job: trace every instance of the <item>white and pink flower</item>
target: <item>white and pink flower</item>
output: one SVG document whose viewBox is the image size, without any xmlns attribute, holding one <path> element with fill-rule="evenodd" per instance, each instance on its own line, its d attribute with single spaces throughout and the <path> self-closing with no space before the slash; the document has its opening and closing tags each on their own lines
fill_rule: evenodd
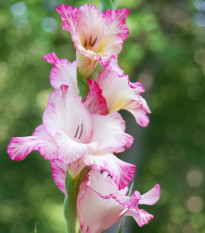
<svg viewBox="0 0 205 233">
<path fill-rule="evenodd" d="M 62 86 L 51 93 L 48 103 L 43 115 L 43 125 L 40 126 L 35 130 L 33 135 L 28 137 L 16 137 L 12 139 L 8 146 L 8 153 L 13 160 L 23 160 L 32 150 L 38 150 L 41 155 L 46 159 L 51 160 L 57 159 L 69 166 L 74 174 L 71 175 L 75 176 L 81 171 L 84 166 L 91 166 L 98 170 L 107 170 L 113 177 L 113 178 L 120 188 L 124 187 L 130 182 L 134 175 L 135 170 L 135 166 L 122 161 L 112 154 L 124 151 L 126 147 L 130 147 L 133 142 L 133 137 L 125 133 L 125 123 L 120 114 L 116 112 L 106 115 L 91 114 L 82 102 L 80 97 L 74 95 L 68 91 L 68 86 Z M 71 166 L 74 162 L 75 166 Z"/>
<path fill-rule="evenodd" d="M 126 216 L 132 216 L 140 227 L 148 223 L 153 217 L 153 216 L 146 211 L 138 207 L 138 204 L 153 205 L 159 200 L 160 194 L 160 186 L 156 185 L 149 191 L 142 195 L 137 191 L 133 192 L 132 197 L 126 196 L 127 187 L 120 191 L 110 176 L 107 172 L 102 172 L 91 170 L 87 176 L 86 180 L 81 183 L 77 203 L 77 209 L 81 230 L 82 233 L 100 233 L 115 224 L 121 217 Z"/>
<path fill-rule="evenodd" d="M 111 9 L 104 12 L 103 13 L 93 5 L 84 5 L 79 8 L 73 8 L 69 6 L 65 5 L 61 5 L 57 7 L 57 11 L 61 16 L 63 23 L 63 29 L 69 31 L 71 35 L 75 47 L 77 51 L 77 65 L 81 73 L 87 78 L 96 67 L 96 62 L 99 61 L 102 66 L 106 67 L 115 56 L 119 54 L 122 48 L 123 43 L 129 35 L 129 31 L 126 24 L 126 20 L 129 13 L 129 9 L 113 10 Z"/>
<path fill-rule="evenodd" d="M 139 95 L 145 91 L 141 83 L 137 82 L 131 83 L 128 76 L 124 74 L 124 75 L 120 74 L 110 66 L 109 66 L 100 73 L 98 77 L 97 82 L 99 86 L 102 91 L 102 95 L 106 100 L 109 113 L 123 109 L 124 109 L 132 113 L 135 118 L 137 122 L 140 126 L 145 127 L 149 124 L 149 118 L 146 113 L 151 113 L 149 108 L 144 98 Z"/>
</svg>

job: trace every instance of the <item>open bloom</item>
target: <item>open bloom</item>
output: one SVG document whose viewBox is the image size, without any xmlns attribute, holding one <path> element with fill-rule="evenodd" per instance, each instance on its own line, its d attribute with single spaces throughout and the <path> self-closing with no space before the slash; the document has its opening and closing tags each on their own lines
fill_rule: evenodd
<svg viewBox="0 0 205 233">
<path fill-rule="evenodd" d="M 81 183 L 77 203 L 77 209 L 81 230 L 82 233 L 100 233 L 115 224 L 121 217 L 125 215 L 134 217 L 135 220 L 140 227 L 149 222 L 153 217 L 153 216 L 146 211 L 138 207 L 138 204 L 142 204 L 151 205 L 155 204 L 159 200 L 160 194 L 160 186 L 156 185 L 149 191 L 142 195 L 137 191 L 133 192 L 132 197 L 126 196 L 127 187 L 119 192 L 119 190 L 108 173 L 91 170 L 89 174 L 87 175 L 87 179 Z"/>
<path fill-rule="evenodd" d="M 99 170 L 106 170 L 110 173 L 117 184 L 122 188 L 128 184 L 134 175 L 135 170 L 135 166 L 122 161 L 112 154 L 124 151 L 126 147 L 130 147 L 133 142 L 133 137 L 125 133 L 125 123 L 119 113 L 115 112 L 108 115 L 103 115 L 91 114 L 82 102 L 80 97 L 72 94 L 68 91 L 68 86 L 62 86 L 51 93 L 48 103 L 43 115 L 43 125 L 40 126 L 35 130 L 33 135 L 28 137 L 16 137 L 12 139 L 8 146 L 8 153 L 13 160 L 23 160 L 32 150 L 38 150 L 39 152 L 45 159 L 52 160 L 56 159 L 71 167 L 71 171 L 75 172 L 72 176 L 76 176 L 82 169 L 85 165 L 90 166 Z"/>
<path fill-rule="evenodd" d="M 126 24 L 126 20 L 129 13 L 129 9 L 113 10 L 108 10 L 103 13 L 93 5 L 84 5 L 79 8 L 73 8 L 69 6 L 65 5 L 61 5 L 57 7 L 57 11 L 61 16 L 63 23 L 63 29 L 69 31 L 71 34 L 74 45 L 77 51 L 77 64 L 80 71 L 87 78 L 93 70 L 94 70 L 96 66 L 96 62 L 99 61 L 104 68 L 110 63 L 111 59 L 118 55 L 122 48 L 122 44 L 126 39 L 129 34 L 129 31 Z"/>
<path fill-rule="evenodd" d="M 145 127 L 149 124 L 149 118 L 146 113 L 151 113 L 144 98 L 139 95 L 145 91 L 141 83 L 138 82 L 132 83 L 129 81 L 129 77 L 127 75 L 117 74 L 120 73 L 116 70 L 109 66 L 100 73 L 98 77 L 97 82 L 102 92 L 103 97 L 106 99 L 107 104 L 109 113 L 123 109 L 124 109 L 132 113 L 136 120 L 139 125 Z"/>
</svg>

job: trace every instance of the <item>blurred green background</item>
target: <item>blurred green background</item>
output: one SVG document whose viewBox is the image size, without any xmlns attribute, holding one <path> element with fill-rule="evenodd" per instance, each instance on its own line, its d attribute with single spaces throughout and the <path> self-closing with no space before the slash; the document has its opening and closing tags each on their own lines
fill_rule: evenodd
<svg viewBox="0 0 205 233">
<path fill-rule="evenodd" d="M 130 77 L 132 81 L 140 81 L 146 89 L 145 97 L 152 111 L 150 125 L 146 128 L 141 128 L 137 126 L 132 116 L 127 113 L 122 113 L 127 119 L 127 132 L 135 136 L 135 145 L 120 157 L 137 164 L 135 187 L 142 193 L 147 191 L 157 183 L 161 185 L 161 199 L 156 205 L 144 208 L 150 212 L 156 217 L 147 225 L 140 229 L 132 218 L 127 218 L 125 233 L 145 232 L 150 233 L 205 233 L 205 184 L 204 180 L 205 156 L 205 22 L 205 0 L 121 0 L 118 8 L 129 8 L 131 12 L 127 21 L 130 32 L 130 36 L 123 45 L 123 49 L 119 56 L 119 64 Z M 52 180 L 49 162 L 44 159 L 35 151 L 23 161 L 17 162 L 10 160 L 6 152 L 7 145 L 12 136 L 30 136 L 37 125 L 41 124 L 41 118 L 49 94 L 52 90 L 49 83 L 49 74 L 51 67 L 41 57 L 47 53 L 54 52 L 61 58 L 66 58 L 71 61 L 75 60 L 75 51 L 69 33 L 61 29 L 62 23 L 60 17 L 54 8 L 61 3 L 77 7 L 94 2 L 99 7 L 99 1 L 43 0 L 27 0 L 23 1 L 5 0 L 0 0 L 0 151 L 0 233 L 33 233 L 36 225 L 39 233 L 65 233 L 65 225 L 62 211 L 63 195 L 57 188 Z"/>
</svg>

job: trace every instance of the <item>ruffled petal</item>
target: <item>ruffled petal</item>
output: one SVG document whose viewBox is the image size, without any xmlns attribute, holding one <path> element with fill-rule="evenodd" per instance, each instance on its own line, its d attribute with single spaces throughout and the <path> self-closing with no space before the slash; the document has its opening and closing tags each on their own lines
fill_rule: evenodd
<svg viewBox="0 0 205 233">
<path fill-rule="evenodd" d="M 7 149 L 7 152 L 12 160 L 21 160 L 25 159 L 28 154 L 35 150 L 39 151 L 39 152 L 44 158 L 48 160 L 52 160 L 57 158 L 57 147 L 55 142 L 52 137 L 49 136 L 42 125 L 39 125 L 35 130 L 32 136 L 24 137 L 13 137 L 10 142 Z"/>
<path fill-rule="evenodd" d="M 78 15 L 80 10 L 77 8 L 73 8 L 69 6 L 62 4 L 57 7 L 57 11 L 61 16 L 62 22 L 63 20 L 63 29 L 69 31 L 71 34 L 75 32 L 77 28 L 78 24 Z"/>
<path fill-rule="evenodd" d="M 54 137 L 55 137 L 59 130 L 63 131 L 71 140 L 75 140 L 76 142 L 85 143 L 89 143 L 92 133 L 93 124 L 91 116 L 85 107 L 81 102 L 81 98 L 70 93 L 67 86 L 61 86 L 60 88 L 52 92 L 49 98 L 48 103 L 43 115 L 43 119 L 44 125 L 48 133 Z"/>
<path fill-rule="evenodd" d="M 136 166 L 125 162 L 117 158 L 117 157 L 110 153 L 106 154 L 90 155 L 85 155 L 84 161 L 87 166 L 92 166 L 93 169 L 100 171 L 107 171 L 117 185 L 119 189 L 122 189 L 126 187 L 130 182 L 133 179 L 136 167 Z"/>
<path fill-rule="evenodd" d="M 108 110 L 107 108 L 107 104 L 105 99 L 102 95 L 102 92 L 97 83 L 93 80 L 88 80 L 89 89 L 90 89 L 87 97 L 84 103 L 84 104 L 91 114 L 96 114 L 103 115 L 107 114 Z"/>
<path fill-rule="evenodd" d="M 134 101 L 131 102 L 124 107 L 124 109 L 125 109 L 131 113 L 135 118 L 136 122 L 141 126 L 143 127 L 147 127 L 149 123 L 149 117 L 147 116 L 147 112 L 150 113 L 143 108 L 143 104 L 141 100 L 141 99 L 140 97 L 138 102 Z"/>
<path fill-rule="evenodd" d="M 115 56 L 111 61 L 109 65 L 111 68 L 111 69 L 115 71 L 119 77 L 121 77 L 125 76 L 124 71 L 124 70 L 119 67 L 118 60 L 118 56 Z"/>
<path fill-rule="evenodd" d="M 104 34 L 107 35 L 114 35 L 118 36 L 121 40 L 121 43 L 124 42 L 129 35 L 129 30 L 126 24 L 126 20 L 130 12 L 130 10 L 129 9 L 125 9 L 115 10 L 111 9 L 104 12 L 103 11 L 103 16 L 105 20 L 105 23 L 106 25 Z"/>
<path fill-rule="evenodd" d="M 65 186 L 66 170 L 66 165 L 63 163 L 57 160 L 55 160 L 51 161 L 52 176 L 55 183 L 62 193 L 63 192 L 66 196 Z"/>
<path fill-rule="evenodd" d="M 159 200 L 160 196 L 160 187 L 157 183 L 151 190 L 141 196 L 141 198 L 139 202 L 139 204 L 153 205 Z"/>
<path fill-rule="evenodd" d="M 72 63 L 65 59 L 58 59 L 58 57 L 54 54 L 56 53 L 51 53 L 44 56 L 43 57 L 47 62 L 53 65 L 53 67 L 50 73 L 50 81 L 51 85 L 54 89 L 58 89 L 61 85 L 68 85 L 69 87 L 69 91 L 75 95 L 78 95 L 79 93 L 78 87 L 77 84 L 77 76 L 76 72 L 77 68 L 76 65 L 76 61 Z"/>
<path fill-rule="evenodd" d="M 98 143 L 98 147 L 96 152 L 114 152 L 118 153 L 124 151 L 126 147 L 127 148 L 128 148 L 133 144 L 134 138 L 130 135 L 125 133 L 125 122 L 122 118 L 120 114 L 116 112 L 114 112 L 105 116 L 101 115 L 93 115 L 93 122 L 94 126 L 93 129 L 93 134 L 91 140 L 91 142 L 96 142 Z"/>
<path fill-rule="evenodd" d="M 125 215 L 134 217 L 135 220 L 140 227 L 141 227 L 146 224 L 148 224 L 150 220 L 154 218 L 155 217 L 146 211 L 142 209 L 138 209 L 137 211 L 135 210 L 128 210 Z"/>
</svg>

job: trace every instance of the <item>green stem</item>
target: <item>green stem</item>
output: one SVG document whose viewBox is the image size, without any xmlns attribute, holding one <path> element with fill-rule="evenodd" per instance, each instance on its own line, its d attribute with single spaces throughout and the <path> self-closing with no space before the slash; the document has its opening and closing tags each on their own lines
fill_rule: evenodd
<svg viewBox="0 0 205 233">
<path fill-rule="evenodd" d="M 75 228 L 77 216 L 76 204 L 77 202 L 77 195 L 76 182 L 74 181 L 67 170 L 65 185 L 65 187 L 67 195 L 65 196 L 64 203 L 64 215 L 66 220 L 67 228 L 67 233 L 75 233 Z"/>
<path fill-rule="evenodd" d="M 91 167 L 85 167 L 78 176 L 74 178 L 70 175 L 68 171 L 66 173 L 65 188 L 67 195 L 65 196 L 64 203 L 64 216 L 66 220 L 66 225 L 67 233 L 80 233 L 80 227 L 77 216 L 77 198 L 79 191 L 79 187 L 82 181 L 84 180 L 87 173 L 90 168 Z"/>
</svg>

